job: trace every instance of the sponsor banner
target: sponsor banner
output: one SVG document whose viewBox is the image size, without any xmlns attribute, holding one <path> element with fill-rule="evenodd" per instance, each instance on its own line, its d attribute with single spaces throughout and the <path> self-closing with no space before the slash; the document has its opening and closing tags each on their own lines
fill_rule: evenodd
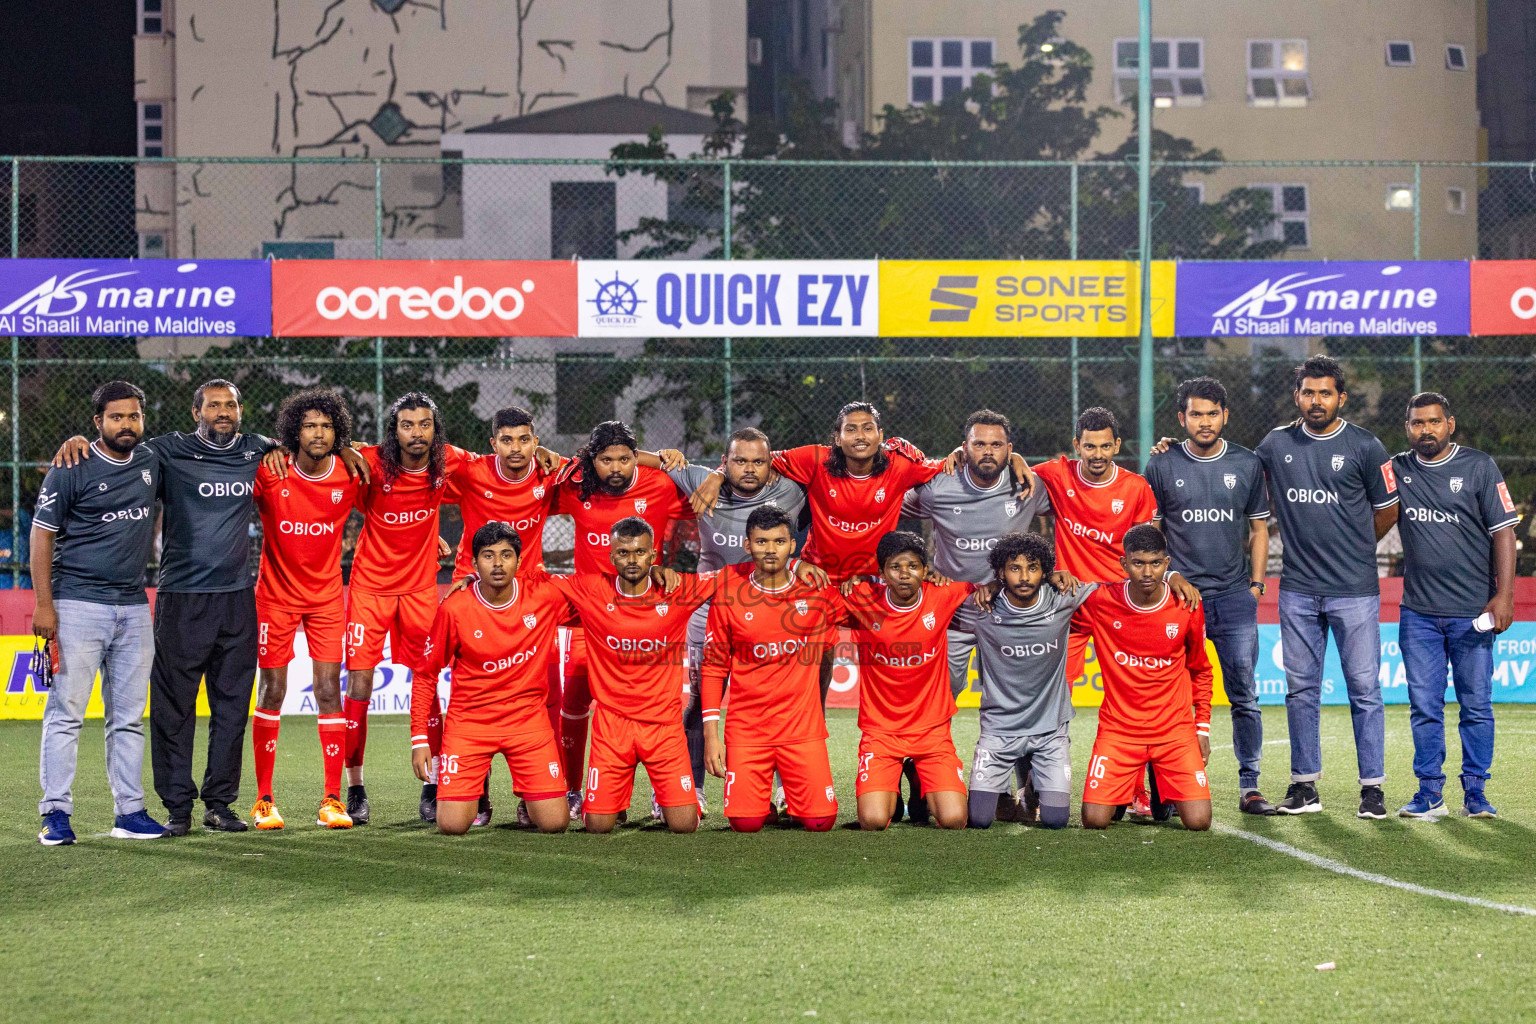
<svg viewBox="0 0 1536 1024">
<path fill-rule="evenodd" d="M 734 337 L 875 336 L 879 334 L 879 263 L 874 260 L 843 261 L 763 260 L 733 262 L 731 261 L 582 261 L 578 263 L 579 336 L 584 337 Z"/>
<path fill-rule="evenodd" d="M 1474 261 L 1471 265 L 1471 334 L 1476 335 L 1515 335 L 1536 333 L 1536 261 Z"/>
<path fill-rule="evenodd" d="M 354 336 L 358 335 L 488 337 L 517 336 L 566 337 L 576 335 L 576 264 L 568 261 L 292 260 L 272 262 L 272 333 L 278 336 Z"/>
<path fill-rule="evenodd" d="M 268 262 L 257 260 L 138 260 L 0 259 L 0 334 L 35 336 L 265 336 L 271 333 L 271 276 Z"/>
<path fill-rule="evenodd" d="M 1020 337 L 1129 337 L 1139 335 L 1140 285 L 1138 263 L 1125 261 L 880 261 L 880 333 L 886 337 L 985 336 Z M 1158 260 L 1152 264 L 1152 310 L 1154 335 L 1171 337 L 1174 326 L 1174 264 Z"/>
<path fill-rule="evenodd" d="M 1176 333 L 1184 337 L 1251 337 L 1441 335 L 1468 334 L 1470 319 L 1469 263 L 1462 261 L 1351 262 L 1263 262 L 1187 262 L 1178 264 Z"/>
</svg>

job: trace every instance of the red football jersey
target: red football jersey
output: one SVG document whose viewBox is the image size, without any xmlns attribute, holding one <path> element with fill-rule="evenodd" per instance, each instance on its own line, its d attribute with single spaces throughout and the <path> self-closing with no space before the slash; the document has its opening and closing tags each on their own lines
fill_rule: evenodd
<svg viewBox="0 0 1536 1024">
<path fill-rule="evenodd" d="M 585 501 L 581 499 L 579 473 L 559 485 L 554 513 L 572 515 L 575 527 L 574 569 L 577 574 L 613 574 L 613 568 L 608 556 L 612 528 L 618 521 L 631 516 L 640 516 L 651 525 L 658 550 L 665 542 L 668 527 L 673 519 L 694 519 L 691 507 L 679 493 L 676 485 L 663 470 L 637 465 L 629 487 L 620 495 L 611 495 L 599 488 Z"/>
<path fill-rule="evenodd" d="M 768 590 L 753 580 L 754 565 L 749 562 L 720 570 L 720 582 L 710 604 L 701 685 L 703 720 L 718 720 L 727 678 L 730 686 L 730 710 L 725 722 L 725 743 L 755 746 L 770 746 L 826 739 L 827 735 L 819 688 L 820 663 L 824 649 L 835 639 L 836 622 L 844 615 L 844 605 L 834 587 L 815 589 L 794 578 L 782 588 Z"/>
<path fill-rule="evenodd" d="M 1204 609 L 1187 610 L 1165 585 L 1163 600 L 1154 608 L 1139 608 L 1128 597 L 1129 581 L 1120 584 L 1098 587 L 1074 616 L 1071 631 L 1091 633 L 1104 683 L 1104 698 L 1099 714 L 1099 728 L 1121 736 L 1153 742 L 1177 735 L 1177 730 L 1193 722 L 1200 733 L 1209 734 L 1213 675 L 1206 650 Z"/>
<path fill-rule="evenodd" d="M 449 479 L 442 500 L 444 504 L 458 504 L 464 529 L 458 547 L 453 574 L 456 579 L 475 574 L 472 539 L 477 529 L 492 521 L 507 522 L 518 534 L 522 544 L 518 574 L 522 576 L 543 563 L 542 534 L 557 492 L 552 474 L 545 474 L 536 459 L 520 480 L 512 480 L 506 475 L 499 458 L 493 455 L 481 457 L 465 465 Z"/>
<path fill-rule="evenodd" d="M 309 608 L 335 599 L 342 592 L 341 557 L 344 527 L 357 499 L 358 488 L 339 457 L 333 455 L 317 477 L 304 474 L 290 459 L 288 477 L 282 480 L 262 466 L 255 477 L 254 494 L 262 525 L 262 548 L 256 592 L 261 601 L 288 608 Z"/>
<path fill-rule="evenodd" d="M 590 690 L 596 702 L 623 716 L 643 722 L 680 723 L 685 680 L 684 659 L 688 621 L 693 611 L 710 599 L 716 584 L 716 574 L 685 575 L 675 592 L 666 596 L 652 583 L 642 595 L 632 597 L 619 593 L 615 575 L 591 573 L 556 577 L 536 572 L 530 579 L 549 579 L 561 588 L 581 618 L 585 630 Z"/>
<path fill-rule="evenodd" d="M 886 441 L 887 469 L 879 475 L 833 477 L 824 465 L 831 453 L 830 446 L 814 445 L 774 452 L 772 467 L 783 476 L 805 486 L 812 516 L 803 558 L 825 569 L 835 582 L 880 571 L 874 554 L 881 536 L 897 528 L 903 496 L 911 488 L 929 480 L 942 471 L 943 461 L 925 459 L 922 453 L 898 438 Z"/>
<path fill-rule="evenodd" d="M 548 690 L 547 666 L 557 654 L 557 627 L 569 609 L 563 589 L 545 580 L 517 579 L 511 601 L 499 607 L 488 604 L 475 583 L 448 596 L 439 607 L 423 655 L 422 670 L 413 674 L 411 714 L 412 745 L 425 745 L 428 720 L 437 697 L 437 679 L 444 666 L 451 669 L 451 696 L 447 713 L 448 721 L 498 729 L 508 733 L 548 731 L 549 721 L 545 706 Z"/>
<path fill-rule="evenodd" d="M 1056 565 L 1086 582 L 1114 582 L 1126 578 L 1120 561 L 1125 533 L 1133 526 L 1153 520 L 1157 515 L 1156 501 L 1151 488 L 1144 477 L 1117 466 L 1103 483 L 1091 483 L 1082 476 L 1080 461 L 1063 456 L 1031 468 L 1047 490 L 1055 520 Z"/>
<path fill-rule="evenodd" d="M 351 585 L 359 590 L 382 595 L 411 593 L 435 586 L 438 565 L 439 509 L 447 479 L 478 456 L 449 444 L 445 449 L 444 479 L 434 484 L 428 469 L 401 472 L 393 481 L 387 481 L 377 446 L 366 446 L 359 450 L 368 463 L 372 481 L 359 497 L 365 519 L 352 568 Z"/>
<path fill-rule="evenodd" d="M 921 733 L 947 722 L 955 714 L 956 704 L 950 688 L 946 629 L 954 613 L 974 592 L 973 584 L 956 582 L 943 586 L 925 582 L 917 605 L 901 610 L 889 602 L 886 586 L 860 582 L 844 600 L 859 665 L 859 725 L 861 730 L 892 734 Z"/>
</svg>

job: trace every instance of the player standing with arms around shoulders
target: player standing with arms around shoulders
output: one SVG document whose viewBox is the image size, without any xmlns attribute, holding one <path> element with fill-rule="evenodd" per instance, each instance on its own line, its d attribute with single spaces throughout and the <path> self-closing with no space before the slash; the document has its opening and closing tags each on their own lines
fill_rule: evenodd
<svg viewBox="0 0 1536 1024">
<path fill-rule="evenodd" d="M 412 765 L 418 779 L 428 780 L 432 755 L 424 737 L 426 720 L 437 710 L 437 678 L 443 668 L 451 668 L 452 692 L 444 723 L 436 822 L 442 834 L 463 835 L 475 821 L 493 757 L 503 755 L 532 824 L 541 832 L 562 832 L 569 823 L 557 741 L 546 711 L 547 667 L 557 641 L 558 624 L 570 611 L 563 591 L 540 573 L 519 576 L 521 540 L 516 528 L 502 521 L 492 521 L 479 526 L 470 539 L 478 580 L 449 595 L 438 608 L 412 693 Z"/>
<path fill-rule="evenodd" d="M 1322 773 L 1320 710 L 1324 655 L 1330 631 L 1338 648 L 1350 704 L 1361 792 L 1357 817 L 1382 819 L 1387 816 L 1383 792 L 1385 719 L 1380 679 L 1380 597 L 1375 545 L 1397 520 L 1397 486 L 1385 448 L 1371 433 L 1339 417 L 1348 397 L 1343 367 L 1329 356 L 1313 356 L 1294 370 L 1294 398 L 1302 418 L 1272 430 L 1258 447 L 1283 543 L 1283 566 L 1278 599 L 1291 757 L 1291 784 L 1276 810 L 1286 814 L 1317 812 L 1323 808 L 1316 784 Z"/>
<path fill-rule="evenodd" d="M 835 590 L 804 585 L 790 570 L 794 549 L 793 522 L 787 511 L 774 504 L 762 504 L 747 517 L 746 532 L 751 565 L 724 569 L 709 609 L 705 659 L 702 675 L 705 758 L 710 773 L 725 780 L 724 814 L 735 832 L 757 832 L 773 815 L 771 792 L 775 771 L 782 780 L 788 812 L 809 831 L 827 831 L 836 822 L 837 804 L 826 744 L 827 735 L 819 685 L 822 650 L 833 641 L 844 604 Z M 722 745 L 717 730 L 726 683 L 729 678 L 731 704 Z"/>
<path fill-rule="evenodd" d="M 1164 533 L 1147 523 L 1125 533 L 1122 563 L 1128 578 L 1116 585 L 1100 586 L 1083 604 L 1071 628 L 1093 632 L 1104 679 L 1104 698 L 1084 789 L 1081 816 L 1083 828 L 1102 829 L 1111 824 L 1118 806 L 1128 804 L 1146 765 L 1151 764 L 1162 799 L 1175 803 L 1184 828 L 1202 832 L 1211 826 L 1211 803 L 1205 768 L 1208 761 L 1212 673 L 1205 646 L 1203 609 L 1188 609 L 1175 600 L 1164 579 L 1169 564 Z"/>
<path fill-rule="evenodd" d="M 1207 636 L 1215 646 L 1231 711 L 1233 747 L 1239 767 L 1239 811 L 1268 816 L 1277 812 L 1257 788 L 1263 744 L 1263 724 L 1255 683 L 1258 655 L 1257 603 L 1265 588 L 1270 510 L 1261 460 L 1252 452 L 1222 437 L 1229 418 L 1226 389 L 1212 377 L 1184 380 L 1175 392 L 1179 420 L 1189 437 L 1176 445 L 1164 439 L 1149 461 L 1145 471 L 1159 510 L 1156 522 L 1164 531 L 1172 566 L 1201 591 Z"/>
<path fill-rule="evenodd" d="M 1458 703 L 1464 816 L 1497 817 L 1484 792 L 1492 763 L 1495 733 L 1491 698 L 1494 637 L 1512 624 L 1516 553 L 1514 527 L 1520 518 L 1496 463 L 1485 453 L 1450 443 L 1457 426 L 1448 399 L 1442 394 L 1426 391 L 1408 402 L 1406 429 L 1412 450 L 1395 456 L 1392 463 L 1402 505 L 1397 524 L 1404 551 L 1404 583 L 1399 634 L 1410 703 L 1418 792 L 1398 815 L 1426 819 L 1444 816 L 1444 712 L 1448 664 Z"/>
<path fill-rule="evenodd" d="M 273 800 L 273 773 L 295 631 L 302 626 L 313 669 L 312 684 L 323 763 L 323 795 L 316 823 L 327 828 L 350 828 L 353 824 L 339 798 L 347 725 L 342 711 L 340 681 L 345 613 L 340 561 L 345 523 L 356 503 L 358 488 L 339 454 L 351 444 L 352 417 L 338 392 L 318 386 L 292 394 L 277 411 L 277 436 L 282 447 L 291 453 L 287 478 L 280 478 L 264 465 L 255 478 L 255 497 L 262 524 L 261 566 L 255 592 L 258 626 L 259 679 L 252 737 L 258 796 L 250 815 L 259 830 L 281 829 L 285 823 Z"/>
</svg>

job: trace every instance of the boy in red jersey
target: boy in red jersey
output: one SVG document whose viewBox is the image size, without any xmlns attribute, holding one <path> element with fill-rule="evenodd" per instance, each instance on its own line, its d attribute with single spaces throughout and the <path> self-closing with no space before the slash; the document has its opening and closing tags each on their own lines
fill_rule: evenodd
<svg viewBox="0 0 1536 1024">
<path fill-rule="evenodd" d="M 277 438 L 292 457 L 283 479 L 264 466 L 255 477 L 255 499 L 262 523 L 261 563 L 255 594 L 258 619 L 259 681 L 252 735 L 258 798 L 250 814 L 258 830 L 282 829 L 284 822 L 273 801 L 273 769 L 295 631 L 302 624 L 313 667 L 313 688 L 323 760 L 324 789 L 316 823 L 329 828 L 350 828 L 353 823 L 338 799 L 347 728 L 341 705 L 340 675 L 344 613 L 340 559 L 344 526 L 355 504 L 357 487 L 339 455 L 350 443 L 351 419 L 346 405 L 334 390 L 316 387 L 295 393 L 284 402 L 277 415 Z"/>
<path fill-rule="evenodd" d="M 344 703 L 347 726 L 346 764 L 349 780 L 346 809 L 356 824 L 367 824 L 369 811 L 362 770 L 367 734 L 367 713 L 374 682 L 374 669 L 382 658 L 386 633 L 392 641 L 392 658 L 415 673 L 420 670 L 421 654 L 436 614 L 438 557 L 447 550 L 438 533 L 439 508 L 447 482 L 461 467 L 478 456 L 446 443 L 440 413 L 430 396 L 415 391 L 397 398 L 388 411 L 383 444 L 359 450 L 369 467 L 369 484 L 358 499 L 365 517 L 352 567 L 346 633 L 348 685 Z M 423 821 L 435 820 L 436 785 L 429 781 L 423 788 L 419 811 Z M 433 750 L 441 749 L 440 717 L 430 716 L 425 737 Z"/>
<path fill-rule="evenodd" d="M 888 827 L 897 805 L 903 759 L 912 759 L 933 820 L 942 828 L 964 829 L 967 822 L 967 798 L 962 766 L 950 734 L 950 721 L 957 707 L 949 684 L 947 629 L 954 612 L 975 590 L 971 583 L 929 583 L 926 549 L 920 536 L 897 530 L 881 537 L 876 550 L 882 585 L 863 582 L 844 587 L 847 616 L 859 654 L 860 673 L 858 811 L 860 827 L 878 831 Z"/>
<path fill-rule="evenodd" d="M 1163 533 L 1148 523 L 1126 532 L 1122 565 L 1129 578 L 1116 585 L 1098 587 L 1074 617 L 1072 630 L 1093 632 L 1104 680 L 1104 698 L 1084 789 L 1081 817 L 1084 828 L 1106 828 L 1120 806 L 1129 802 L 1146 765 L 1151 764 L 1161 797 L 1175 804 L 1185 829 L 1205 831 L 1211 823 L 1211 803 L 1205 768 L 1208 761 L 1212 673 L 1205 647 L 1204 613 L 1200 608 L 1190 609 L 1176 601 L 1164 579 L 1169 562 Z"/>
<path fill-rule="evenodd" d="M 599 423 L 560 476 L 553 513 L 571 515 L 575 528 L 575 570 L 577 574 L 612 573 L 609 548 L 615 524 L 628 517 L 638 517 L 650 526 L 658 558 L 671 521 L 694 517 L 672 480 L 660 469 L 640 465 L 638 443 L 632 430 L 619 420 Z M 585 629 L 570 629 L 562 656 L 561 741 L 566 781 L 575 788 L 567 795 L 573 820 L 580 812 L 583 771 L 592 703 Z"/>
<path fill-rule="evenodd" d="M 478 527 L 471 540 L 478 581 L 447 597 L 438 610 L 412 690 L 412 766 L 419 780 L 429 781 L 432 755 L 424 736 L 427 720 L 437 711 L 437 676 L 443 667 L 451 668 L 453 692 L 446 715 L 439 772 L 437 826 L 443 834 L 464 834 L 475 820 L 493 757 L 502 753 L 532 823 L 540 832 L 563 832 L 569 823 L 556 737 L 543 707 L 547 685 L 546 666 L 556 642 L 558 624 L 570 611 L 562 588 L 538 577 L 519 577 L 521 539 L 514 526 L 495 520 Z"/>
<path fill-rule="evenodd" d="M 836 821 L 837 804 L 826 744 L 827 735 L 819 688 L 820 653 L 832 640 L 844 606 L 835 590 L 807 586 L 792 575 L 793 524 L 787 512 L 776 504 L 765 504 L 749 513 L 745 530 L 751 563 L 722 570 L 719 586 L 710 605 L 701 678 L 705 763 L 710 773 L 725 780 L 724 813 L 733 831 L 757 832 L 772 815 L 771 794 L 774 771 L 782 778 L 788 812 L 810 831 L 828 831 Z M 723 746 L 716 730 L 727 677 L 732 688 Z"/>
</svg>

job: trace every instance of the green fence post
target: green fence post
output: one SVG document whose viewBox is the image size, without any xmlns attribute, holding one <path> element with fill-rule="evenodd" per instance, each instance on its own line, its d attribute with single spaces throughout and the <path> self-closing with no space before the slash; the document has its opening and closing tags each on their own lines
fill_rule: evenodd
<svg viewBox="0 0 1536 1024">
<path fill-rule="evenodd" d="M 1150 175 L 1151 121 L 1152 116 L 1151 87 L 1151 0 L 1139 0 L 1138 99 L 1138 183 L 1140 310 L 1139 391 L 1139 465 L 1145 470 L 1153 440 L 1153 339 L 1152 335 L 1150 261 L 1151 256 Z"/>
<path fill-rule="evenodd" d="M 19 512 L 20 432 L 19 413 L 19 339 L 13 334 L 10 338 L 11 379 L 11 400 L 10 425 L 12 437 L 11 451 L 12 557 L 12 589 L 19 589 L 21 537 L 21 522 Z M 10 229 L 10 254 L 13 259 L 19 257 L 19 158 L 13 157 L 11 162 Z"/>
<path fill-rule="evenodd" d="M 732 237 L 733 229 L 732 206 L 732 165 L 728 159 L 723 162 L 723 255 L 726 260 L 732 259 Z M 732 338 L 726 337 L 723 341 L 724 378 L 723 417 L 725 437 L 729 437 L 733 430 L 733 384 L 732 361 Z"/>
<path fill-rule="evenodd" d="M 377 400 L 377 439 L 380 444 L 384 442 L 385 415 L 384 372 L 384 349 L 382 336 L 375 336 L 375 384 Z M 374 211 L 375 215 L 374 238 L 374 251 L 375 259 L 383 259 L 382 244 L 383 240 L 382 223 L 382 185 L 381 162 L 377 157 L 374 161 Z"/>
<path fill-rule="evenodd" d="M 1421 164 L 1415 162 L 1414 167 L 1413 198 L 1413 257 L 1417 262 L 1421 257 Z M 1415 394 L 1422 392 L 1423 382 L 1422 337 L 1415 334 L 1412 345 L 1412 356 Z"/>
<path fill-rule="evenodd" d="M 1074 161 L 1070 166 L 1070 225 L 1069 258 L 1074 261 L 1078 259 L 1078 218 L 1079 214 L 1078 193 L 1078 164 Z M 1070 341 L 1070 384 L 1072 424 L 1075 433 L 1080 404 L 1079 387 L 1079 338 L 1074 336 Z"/>
</svg>

